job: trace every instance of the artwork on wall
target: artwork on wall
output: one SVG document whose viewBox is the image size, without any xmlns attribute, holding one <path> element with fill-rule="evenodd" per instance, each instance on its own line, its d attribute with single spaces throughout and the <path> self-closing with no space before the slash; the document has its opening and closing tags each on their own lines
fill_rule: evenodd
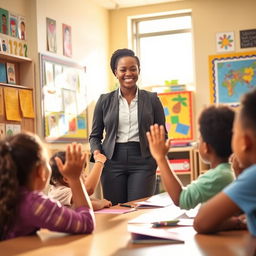
<svg viewBox="0 0 256 256">
<path fill-rule="evenodd" d="M 241 48 L 245 48 L 256 47 L 256 29 L 252 29 L 248 30 L 241 30 L 240 33 L 240 46 Z"/>
<path fill-rule="evenodd" d="M 166 126 L 168 133 L 168 137 L 175 141 L 192 141 L 194 138 L 193 118 L 192 103 L 192 91 L 182 91 L 180 92 L 176 92 L 162 93 L 158 94 L 163 106 L 166 120 Z"/>
<path fill-rule="evenodd" d="M 228 52 L 233 51 L 235 50 L 234 45 L 234 32 L 223 32 L 221 33 L 217 33 L 216 36 L 216 46 L 217 52 Z"/>
<path fill-rule="evenodd" d="M 0 8 L 0 33 L 2 33 L 7 35 L 9 34 L 8 30 L 9 32 L 9 14 L 8 10 L 7 10 Z"/>
<path fill-rule="evenodd" d="M 235 105 L 239 103 L 241 95 L 256 87 L 256 52 L 243 52 L 239 53 L 229 54 L 215 55 L 209 56 L 210 95 L 210 103 L 217 103 Z"/>
<path fill-rule="evenodd" d="M 56 53 L 57 51 L 56 33 L 56 21 L 52 19 L 48 18 L 46 18 L 46 23 L 47 39 L 47 49 L 48 51 Z"/>
<path fill-rule="evenodd" d="M 24 40 L 26 40 L 26 24 L 25 17 L 21 16 L 19 16 L 18 23 L 18 29 L 19 39 Z"/>
<path fill-rule="evenodd" d="M 71 26 L 64 24 L 62 24 L 63 41 L 63 55 L 68 57 L 72 57 L 72 43 L 71 30 Z"/>
<path fill-rule="evenodd" d="M 9 21 L 10 31 L 9 29 L 10 33 L 10 36 L 17 38 L 18 38 L 18 16 L 12 13 L 10 13 L 9 16 Z"/>
<path fill-rule="evenodd" d="M 87 124 L 87 95 L 84 68 L 75 63 L 40 54 L 41 66 L 41 79 L 43 98 L 43 106 L 45 134 L 45 138 L 47 142 L 65 142 L 78 141 L 82 142 L 86 141 L 88 137 Z"/>
</svg>

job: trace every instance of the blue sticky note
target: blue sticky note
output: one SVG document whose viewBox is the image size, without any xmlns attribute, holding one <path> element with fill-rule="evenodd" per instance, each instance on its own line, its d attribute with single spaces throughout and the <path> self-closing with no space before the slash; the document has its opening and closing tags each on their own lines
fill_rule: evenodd
<svg viewBox="0 0 256 256">
<path fill-rule="evenodd" d="M 178 123 L 176 127 L 176 128 L 175 132 L 185 135 L 187 135 L 189 131 L 190 127 L 190 126 L 180 123 Z"/>
<path fill-rule="evenodd" d="M 168 116 L 169 114 L 169 109 L 166 107 L 164 107 L 164 112 L 165 116 Z"/>
<path fill-rule="evenodd" d="M 5 63 L 0 63 L 0 82 L 3 83 L 7 83 L 7 79 L 6 68 Z"/>
</svg>

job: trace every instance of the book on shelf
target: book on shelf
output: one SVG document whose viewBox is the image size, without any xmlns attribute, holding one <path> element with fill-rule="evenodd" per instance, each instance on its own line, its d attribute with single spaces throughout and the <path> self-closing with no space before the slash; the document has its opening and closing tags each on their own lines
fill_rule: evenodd
<svg viewBox="0 0 256 256">
<path fill-rule="evenodd" d="M 0 63 L 0 83 L 6 83 L 7 81 L 6 67 L 5 63 Z"/>
<path fill-rule="evenodd" d="M 16 76 L 15 69 L 15 65 L 16 64 L 12 63 L 7 62 L 6 64 L 7 78 L 8 83 L 12 84 L 16 84 Z"/>
</svg>

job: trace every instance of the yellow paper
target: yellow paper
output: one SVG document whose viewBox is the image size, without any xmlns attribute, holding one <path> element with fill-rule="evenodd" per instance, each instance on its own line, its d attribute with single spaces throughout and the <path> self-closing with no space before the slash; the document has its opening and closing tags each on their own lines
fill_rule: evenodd
<svg viewBox="0 0 256 256">
<path fill-rule="evenodd" d="M 4 88 L 4 97 L 6 112 L 6 119 L 8 120 L 17 121 L 21 121 L 20 109 L 19 108 L 18 89 L 12 88 Z"/>
<path fill-rule="evenodd" d="M 4 115 L 4 111 L 3 96 L 3 91 L 1 87 L 0 89 L 0 116 L 3 116 Z"/>
<path fill-rule="evenodd" d="M 28 118 L 33 118 L 35 117 L 34 113 L 33 100 L 32 91 L 23 89 L 25 90 L 20 89 L 19 92 L 19 97 L 21 110 L 23 117 Z"/>
</svg>

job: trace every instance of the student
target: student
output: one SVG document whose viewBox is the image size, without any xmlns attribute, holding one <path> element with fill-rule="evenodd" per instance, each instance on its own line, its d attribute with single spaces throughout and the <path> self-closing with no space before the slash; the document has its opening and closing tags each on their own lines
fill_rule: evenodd
<svg viewBox="0 0 256 256">
<path fill-rule="evenodd" d="M 64 151 L 59 151 L 51 157 L 50 161 L 50 165 L 52 170 L 52 175 L 50 181 L 51 186 L 48 193 L 48 196 L 58 201 L 63 205 L 70 207 L 73 206 L 72 193 L 71 189 L 68 183 L 68 180 L 63 176 L 59 170 L 57 163 L 55 159 L 57 156 L 64 163 L 66 162 L 65 153 Z M 81 177 L 82 181 L 83 181 L 89 195 L 93 194 L 99 182 L 106 158 L 103 154 L 98 154 L 95 158 L 95 163 L 88 177 L 85 177 L 85 175 L 82 171 Z M 92 205 L 94 210 L 98 210 L 106 207 L 110 207 L 112 205 L 111 202 L 105 199 L 100 200 L 91 198 Z"/>
<path fill-rule="evenodd" d="M 216 106 L 210 106 L 202 112 L 199 118 L 200 133 L 199 144 L 199 152 L 202 159 L 204 161 L 211 165 L 211 169 L 199 177 L 186 187 L 182 187 L 180 180 L 170 168 L 168 162 L 167 155 L 170 145 L 170 139 L 165 143 L 165 138 L 164 127 L 156 125 L 150 127 L 150 132 L 147 132 L 147 137 L 149 142 L 151 153 L 157 162 L 165 188 L 176 205 L 183 209 L 189 209 L 193 208 L 199 204 L 204 202 L 222 190 L 226 186 L 233 181 L 234 176 L 228 161 L 231 151 L 232 128 L 234 117 L 234 111 L 225 106 L 214 107 Z"/>
<path fill-rule="evenodd" d="M 84 164 L 85 154 L 81 152 L 81 145 L 73 144 L 67 146 L 66 156 L 67 160 L 64 166 L 59 158 L 57 160 L 59 169 L 64 177 L 68 180 L 73 194 L 74 210 L 62 206 L 57 202 L 51 200 L 40 192 L 46 185 L 51 171 L 48 162 L 46 151 L 39 137 L 30 133 L 19 133 L 0 142 L 0 236 L 0 240 L 10 239 L 15 237 L 33 234 L 40 228 L 46 228 L 50 230 L 71 233 L 91 233 L 95 227 L 95 222 L 90 200 L 87 194 L 83 184 L 80 180 L 81 168 Z"/>
<path fill-rule="evenodd" d="M 208 233 L 226 229 L 241 229 L 245 228 L 244 220 L 239 217 L 235 217 L 233 216 L 242 211 L 246 214 L 247 220 L 247 227 L 252 235 L 256 236 L 256 191 L 255 189 L 256 179 L 256 111 L 255 102 L 256 104 L 256 90 L 254 90 L 246 94 L 245 94 L 241 102 L 241 107 L 235 119 L 233 130 L 234 134 L 232 141 L 232 147 L 241 168 L 246 168 L 238 177 L 237 179 L 220 193 L 207 202 L 198 213 L 194 222 L 194 227 L 198 233 Z"/>
</svg>

